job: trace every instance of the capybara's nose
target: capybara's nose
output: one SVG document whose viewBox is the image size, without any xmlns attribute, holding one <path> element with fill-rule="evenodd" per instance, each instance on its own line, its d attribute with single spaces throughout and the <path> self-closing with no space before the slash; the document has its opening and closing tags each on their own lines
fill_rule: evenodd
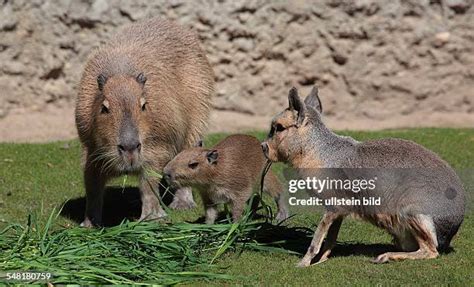
<svg viewBox="0 0 474 287">
<path fill-rule="evenodd" d="M 133 153 L 136 149 L 136 151 L 140 152 L 141 148 L 141 143 L 137 141 L 131 141 L 129 142 L 124 142 L 118 145 L 118 148 L 120 152 L 128 152 Z"/>
<path fill-rule="evenodd" d="M 264 154 L 267 155 L 268 153 L 268 144 L 265 142 L 263 142 L 262 144 L 261 142 L 261 146 Z"/>
</svg>

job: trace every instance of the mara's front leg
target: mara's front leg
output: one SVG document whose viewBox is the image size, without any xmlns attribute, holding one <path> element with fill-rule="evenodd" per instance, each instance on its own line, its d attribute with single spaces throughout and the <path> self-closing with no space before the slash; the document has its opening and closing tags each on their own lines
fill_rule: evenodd
<svg viewBox="0 0 474 287">
<path fill-rule="evenodd" d="M 142 205 L 142 208 L 140 220 L 154 220 L 162 218 L 167 216 L 166 212 L 162 208 L 158 197 L 159 195 L 157 187 L 159 186 L 159 179 L 151 177 L 147 177 L 145 174 L 140 177 L 140 186 L 139 186 Z"/>
<path fill-rule="evenodd" d="M 322 243 L 328 232 L 331 226 L 340 216 L 335 213 L 330 212 L 326 212 L 318 225 L 311 243 L 305 255 L 302 259 L 297 266 L 300 267 L 306 267 L 311 265 L 312 260 L 320 251 Z M 340 224 L 338 221 L 336 233 L 331 235 L 331 236 L 335 238 L 330 238 L 330 240 L 335 242 L 337 236 L 337 232 L 339 231 Z M 328 256 L 329 254 L 322 254 Z"/>
<path fill-rule="evenodd" d="M 106 177 L 96 165 L 92 162 L 90 158 L 86 158 L 86 163 L 84 169 L 84 179 L 86 194 L 86 205 L 85 216 L 84 220 L 81 224 L 82 227 L 86 227 L 101 226 L 102 224 L 103 201 L 105 184 L 106 184 Z"/>
</svg>

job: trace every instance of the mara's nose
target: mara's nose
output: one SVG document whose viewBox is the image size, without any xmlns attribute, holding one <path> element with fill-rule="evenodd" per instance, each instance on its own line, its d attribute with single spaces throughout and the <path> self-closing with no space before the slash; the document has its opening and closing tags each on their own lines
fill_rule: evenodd
<svg viewBox="0 0 474 287">
<path fill-rule="evenodd" d="M 268 151 L 268 144 L 266 142 L 262 142 L 264 143 L 261 143 L 261 146 L 264 154 L 267 155 Z"/>
<path fill-rule="evenodd" d="M 166 182 L 171 183 L 172 179 L 172 173 L 169 171 L 164 171 L 163 177 Z"/>
<path fill-rule="evenodd" d="M 127 152 L 132 153 L 135 151 L 136 151 L 140 152 L 141 148 L 141 143 L 137 140 L 133 140 L 131 141 L 123 142 L 117 146 L 120 152 Z"/>
</svg>

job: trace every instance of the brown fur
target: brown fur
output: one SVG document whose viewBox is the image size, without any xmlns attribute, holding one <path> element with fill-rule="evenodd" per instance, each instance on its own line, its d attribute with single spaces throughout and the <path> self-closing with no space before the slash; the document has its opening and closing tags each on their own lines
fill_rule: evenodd
<svg viewBox="0 0 474 287">
<path fill-rule="evenodd" d="M 140 175 L 140 189 L 142 197 L 142 219 L 164 216 L 165 214 L 151 188 L 159 186 L 157 180 L 145 177 L 144 170 L 151 169 L 160 172 L 166 163 L 183 149 L 189 147 L 198 140 L 206 129 L 214 87 L 213 73 L 196 36 L 192 33 L 169 21 L 156 19 L 152 19 L 126 27 L 107 43 L 99 48 L 89 57 L 80 83 L 76 106 L 76 123 L 79 137 L 83 145 L 85 165 L 85 176 L 87 199 L 86 219 L 83 225 L 100 224 L 103 187 L 108 179 L 126 172 Z M 137 128 L 141 149 L 138 155 L 134 155 L 135 166 L 121 159 L 117 154 L 120 130 L 127 116 Z M 106 81 L 102 92 L 98 89 L 98 75 L 106 76 Z M 142 85 L 135 79 L 141 72 L 146 76 L 146 83 Z M 100 113 L 104 105 L 108 106 L 109 113 Z"/>
<path fill-rule="evenodd" d="M 235 220 L 239 219 L 247 201 L 250 197 L 255 186 L 259 182 L 260 176 L 266 161 L 261 149 L 259 141 L 254 137 L 243 135 L 233 135 L 226 138 L 210 149 L 196 147 L 182 151 L 171 161 L 167 165 L 163 171 L 173 185 L 189 185 L 198 187 L 201 193 L 206 210 L 206 223 L 213 223 L 217 214 L 214 206 L 219 203 L 231 203 L 233 218 Z M 287 217 L 286 207 L 280 196 L 283 189 L 277 177 L 269 170 L 264 183 L 264 190 L 276 199 L 279 209 L 277 219 L 282 220 Z M 214 154 L 216 158 L 212 158 Z"/>
</svg>

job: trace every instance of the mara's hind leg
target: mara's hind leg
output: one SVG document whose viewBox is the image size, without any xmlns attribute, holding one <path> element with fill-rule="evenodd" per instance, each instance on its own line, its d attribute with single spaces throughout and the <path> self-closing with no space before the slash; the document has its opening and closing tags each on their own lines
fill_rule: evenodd
<svg viewBox="0 0 474 287">
<path fill-rule="evenodd" d="M 309 248 L 308 248 L 307 252 L 300 262 L 298 263 L 297 267 L 306 267 L 310 265 L 312 260 L 320 251 L 322 243 L 332 224 L 341 216 L 337 214 L 332 212 L 326 212 L 320 222 L 316 230 L 313 238 Z M 336 238 L 337 233 L 332 232 L 332 237 Z M 337 227 L 337 232 L 339 229 Z"/>
<path fill-rule="evenodd" d="M 410 229 L 403 229 L 392 235 L 394 238 L 394 242 L 397 248 L 403 251 L 407 252 L 412 251 L 416 251 L 418 248 L 418 244 Z"/>
<path fill-rule="evenodd" d="M 418 249 L 416 251 L 408 252 L 390 252 L 384 253 L 376 257 L 373 261 L 375 263 L 385 263 L 391 260 L 418 259 L 430 259 L 438 257 L 437 244 L 437 238 L 432 219 L 428 216 L 422 215 L 418 215 L 408 220 L 407 225 L 407 229 L 410 230 L 415 240 L 418 245 Z"/>
</svg>

